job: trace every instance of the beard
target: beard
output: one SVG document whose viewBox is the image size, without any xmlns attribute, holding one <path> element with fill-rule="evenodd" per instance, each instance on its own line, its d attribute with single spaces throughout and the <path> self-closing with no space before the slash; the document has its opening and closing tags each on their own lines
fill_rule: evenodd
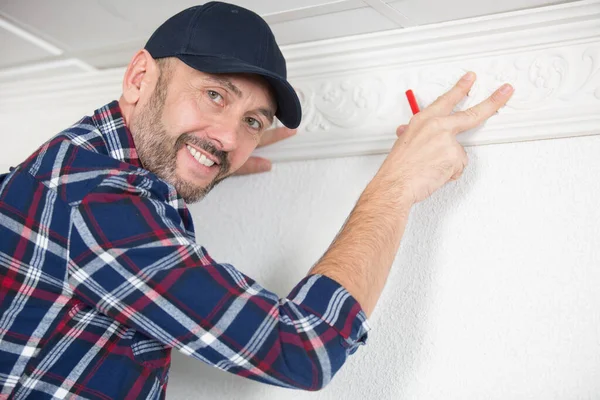
<svg viewBox="0 0 600 400">
<path fill-rule="evenodd" d="M 167 85 L 161 74 L 155 90 L 152 94 L 148 102 L 131 124 L 131 131 L 135 133 L 134 140 L 137 153 L 143 167 L 165 181 L 174 186 L 178 194 L 183 198 L 186 203 L 192 203 L 200 201 L 213 187 L 227 177 L 230 168 L 226 152 L 218 150 L 211 142 L 197 137 L 189 133 L 185 133 L 176 138 L 169 136 L 161 120 L 166 96 Z M 219 162 L 219 171 L 216 177 L 206 186 L 197 185 L 189 181 L 177 176 L 176 170 L 177 154 L 187 143 L 200 148 L 216 157 Z"/>
</svg>

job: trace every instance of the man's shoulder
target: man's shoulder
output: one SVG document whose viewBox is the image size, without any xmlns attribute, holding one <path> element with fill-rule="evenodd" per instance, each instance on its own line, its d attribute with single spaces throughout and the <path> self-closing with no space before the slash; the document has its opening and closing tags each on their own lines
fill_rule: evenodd
<svg viewBox="0 0 600 400">
<path fill-rule="evenodd" d="M 113 157 L 109 154 L 105 139 L 91 117 L 84 117 L 79 122 L 59 133 L 42 145 L 27 158 L 19 167 L 21 171 L 26 172 L 51 189 L 56 190 L 63 199 L 69 203 L 75 203 L 82 199 L 92 190 L 109 177 L 130 175 L 137 176 L 147 175 L 148 171 Z"/>
</svg>

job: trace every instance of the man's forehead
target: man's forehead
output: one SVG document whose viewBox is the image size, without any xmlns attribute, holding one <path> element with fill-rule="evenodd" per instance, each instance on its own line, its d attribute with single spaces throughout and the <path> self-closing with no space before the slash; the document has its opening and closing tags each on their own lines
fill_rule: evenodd
<svg viewBox="0 0 600 400">
<path fill-rule="evenodd" d="M 257 85 L 265 88 L 269 90 L 269 91 L 273 89 L 271 87 L 264 77 L 256 74 L 242 73 L 213 74 L 210 73 L 204 73 L 206 79 L 212 80 L 224 84 L 228 84 L 230 83 L 241 89 L 248 85 Z"/>
</svg>

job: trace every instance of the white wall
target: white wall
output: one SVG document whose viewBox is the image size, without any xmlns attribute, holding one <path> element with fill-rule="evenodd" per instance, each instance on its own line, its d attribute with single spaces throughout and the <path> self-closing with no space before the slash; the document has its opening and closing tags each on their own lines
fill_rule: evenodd
<svg viewBox="0 0 600 400">
<path fill-rule="evenodd" d="M 383 296 L 370 321 L 373 328 L 368 344 L 356 353 L 329 386 L 319 393 L 307 393 L 273 388 L 230 375 L 178 354 L 174 354 L 168 398 L 172 400 L 207 398 L 232 399 L 372 399 L 600 399 L 600 224 L 600 136 L 585 137 L 467 148 L 471 161 L 461 181 L 448 185 L 415 208 Z M 192 206 L 199 240 L 217 260 L 230 262 L 271 290 L 284 296 L 327 248 L 365 185 L 383 161 L 383 155 L 276 164 L 271 174 L 226 180 L 202 203 Z M 76 116 L 55 117 L 53 121 L 4 115 L 0 120 L 0 166 L 3 170 L 57 129 L 59 123 L 70 124 Z"/>
<path fill-rule="evenodd" d="M 387 286 L 370 322 L 373 328 L 368 345 L 360 349 L 326 389 L 318 393 L 303 393 L 266 387 L 201 365 L 183 356 L 174 358 L 169 395 L 174 399 L 220 398 L 275 399 L 286 397 L 305 399 L 600 399 L 600 224 L 600 136 L 468 148 L 470 163 L 461 182 L 450 184 L 414 209 Z M 360 193 L 384 157 L 372 156 L 280 164 L 268 175 L 228 180 L 202 203 L 192 207 L 199 239 L 217 259 L 229 261 L 282 296 L 299 280 L 328 246 Z"/>
</svg>

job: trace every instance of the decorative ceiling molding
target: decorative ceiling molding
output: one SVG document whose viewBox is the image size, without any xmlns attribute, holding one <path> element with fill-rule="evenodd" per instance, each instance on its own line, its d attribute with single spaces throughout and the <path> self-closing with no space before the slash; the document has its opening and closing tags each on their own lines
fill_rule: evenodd
<svg viewBox="0 0 600 400">
<path fill-rule="evenodd" d="M 472 145 L 600 134 L 600 0 L 587 0 L 566 4 L 433 25 L 289 46 L 282 49 L 287 59 L 290 79 L 301 97 L 304 115 L 300 131 L 294 138 L 257 151 L 277 161 L 384 153 L 393 145 L 396 125 L 409 122 L 411 114 L 403 92 L 412 88 L 423 108 L 447 90 L 466 70 L 476 71 L 478 78 L 470 94 L 457 109 L 463 109 L 480 102 L 504 82 L 511 82 L 516 90 L 512 99 L 500 112 L 481 127 L 460 135 L 459 140 L 466 145 Z M 90 103 L 91 107 L 102 105 L 97 101 L 118 97 L 124 69 L 114 69 L 60 79 L 50 79 L 0 85 L 0 116 L 33 108 L 50 113 L 55 109 Z"/>
</svg>

